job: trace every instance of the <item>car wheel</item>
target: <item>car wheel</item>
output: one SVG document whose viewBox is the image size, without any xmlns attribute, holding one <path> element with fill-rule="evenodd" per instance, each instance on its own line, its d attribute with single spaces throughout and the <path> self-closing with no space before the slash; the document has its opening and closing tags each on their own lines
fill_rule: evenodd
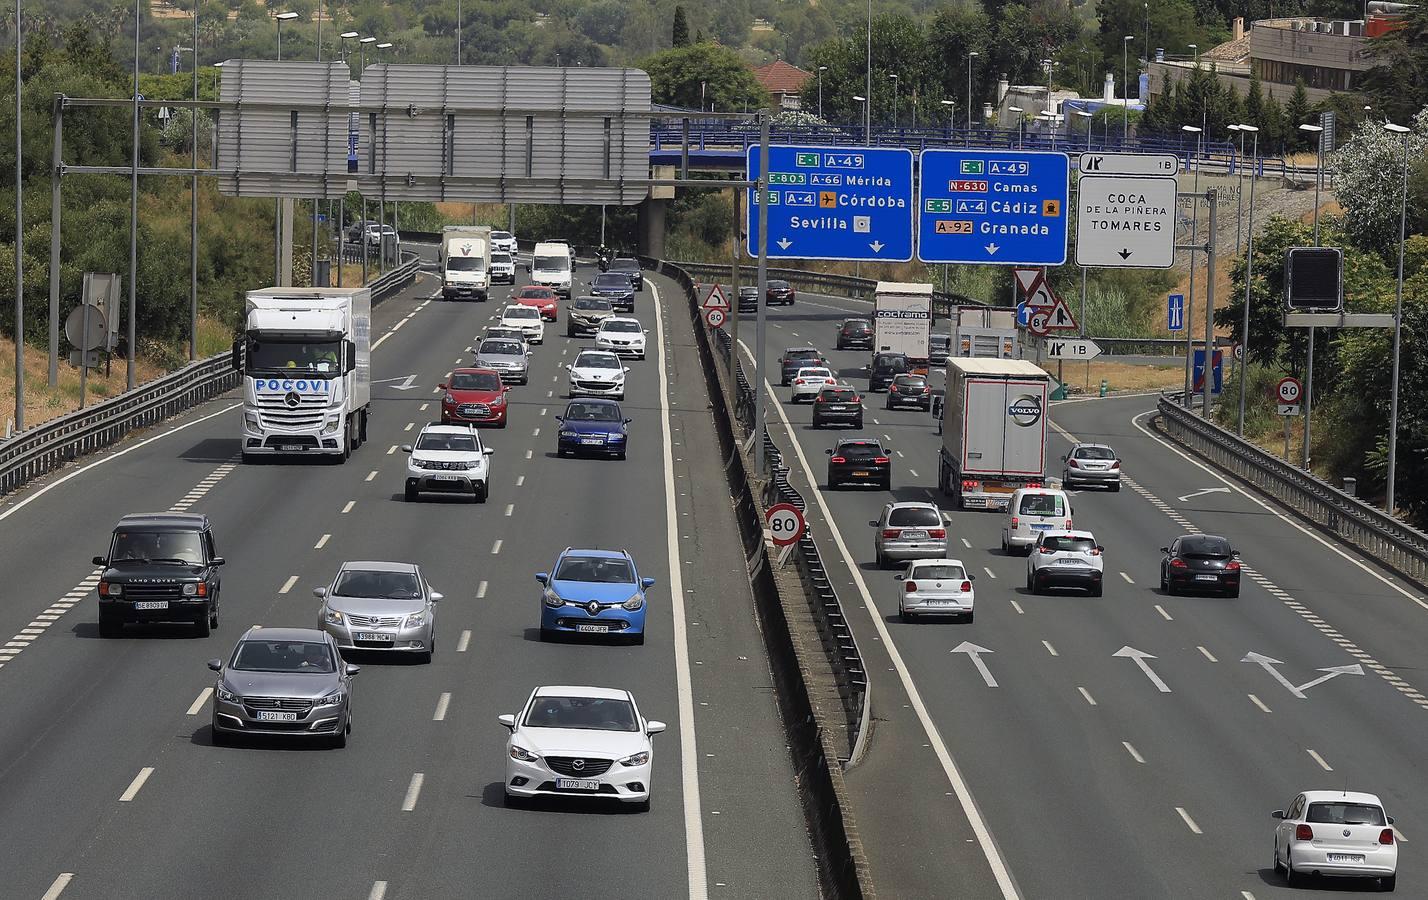
<svg viewBox="0 0 1428 900">
<path fill-rule="evenodd" d="M 631 636 L 631 642 L 633 645 L 640 646 L 644 645 L 645 641 L 645 635 L 643 631 L 641 631 Z"/>
<path fill-rule="evenodd" d="M 505 429 L 507 426 L 507 419 L 503 419 L 495 426 L 499 429 Z"/>
<path fill-rule="evenodd" d="M 885 559 L 881 551 L 875 551 L 875 567 L 880 570 L 887 568 Z"/>
<path fill-rule="evenodd" d="M 855 421 L 853 428 L 860 430 L 863 428 L 863 419 L 860 418 Z"/>
<path fill-rule="evenodd" d="M 231 736 L 225 732 L 220 730 L 215 726 L 211 726 L 211 742 L 213 746 L 223 747 L 230 746 L 232 742 Z"/>
<path fill-rule="evenodd" d="M 915 615 L 907 610 L 900 610 L 900 620 L 904 623 L 911 623 L 915 621 Z"/>
<path fill-rule="evenodd" d="M 649 812 L 651 808 L 651 799 L 648 794 L 644 799 L 635 803 L 634 806 L 635 810 L 639 812 Z"/>
<path fill-rule="evenodd" d="M 1173 581 L 1171 581 L 1167 576 L 1165 584 L 1165 593 L 1169 596 L 1177 596 L 1177 589 Z"/>
<path fill-rule="evenodd" d="M 1120 482 L 1118 481 L 1111 485 L 1111 492 L 1119 492 L 1121 488 Z"/>
<path fill-rule="evenodd" d="M 218 629 L 220 621 L 220 610 L 217 597 L 215 593 L 215 598 L 212 605 L 210 613 L 210 628 L 214 630 Z"/>
<path fill-rule="evenodd" d="M 334 735 L 331 741 L 331 747 L 334 749 L 344 749 L 347 745 L 348 735 L 344 730 Z"/>
<path fill-rule="evenodd" d="M 553 639 L 552 635 L 548 630 L 541 628 L 539 632 L 539 640 L 542 642 L 551 642 Z"/>
<path fill-rule="evenodd" d="M 1290 847 L 1286 847 L 1285 857 L 1284 872 L 1286 884 L 1291 887 L 1302 887 L 1305 879 L 1304 876 L 1294 870 L 1292 862 L 1292 851 Z"/>
<path fill-rule="evenodd" d="M 417 490 L 413 485 L 407 484 L 404 493 L 404 498 L 406 502 L 415 502 L 417 499 Z"/>
<path fill-rule="evenodd" d="M 566 334 L 567 338 L 576 338 L 576 333 L 573 328 L 568 328 Z"/>
<path fill-rule="evenodd" d="M 101 638 L 116 638 L 120 636 L 122 632 L 122 623 L 113 617 L 100 614 L 99 621 L 99 631 Z"/>
<path fill-rule="evenodd" d="M 1225 597 L 1231 599 L 1237 599 L 1240 594 L 1240 590 L 1237 585 L 1235 588 L 1227 589 L 1224 594 Z"/>
<path fill-rule="evenodd" d="M 890 491 L 891 487 L 891 482 L 889 477 L 888 479 L 884 479 L 881 485 L 882 490 L 886 491 Z"/>
<path fill-rule="evenodd" d="M 208 637 L 211 633 L 211 625 L 210 614 L 206 612 L 195 622 L 195 630 L 198 637 Z"/>
<path fill-rule="evenodd" d="M 1278 847 L 1277 841 L 1276 839 L 1274 846 L 1272 861 L 1272 869 L 1275 874 L 1278 875 L 1283 874 L 1284 868 L 1279 858 Z"/>
<path fill-rule="evenodd" d="M 1396 885 L 1396 875 L 1382 877 L 1380 880 L 1380 890 L 1383 892 L 1394 892 Z"/>
<path fill-rule="evenodd" d="M 974 612 L 969 612 L 965 614 L 963 621 L 968 624 L 974 623 Z"/>
<path fill-rule="evenodd" d="M 1043 589 L 1038 578 L 1034 574 L 1031 578 L 1031 592 L 1035 595 L 1040 595 Z"/>
<path fill-rule="evenodd" d="M 482 504 L 486 503 L 489 495 L 489 483 L 481 483 L 475 492 L 475 502 Z"/>
<path fill-rule="evenodd" d="M 557 446 L 557 454 L 558 458 L 563 458 L 567 455 L 567 451 L 563 447 Z"/>
<path fill-rule="evenodd" d="M 615 454 L 615 459 L 624 461 L 627 457 L 627 454 L 624 450 Z"/>
</svg>

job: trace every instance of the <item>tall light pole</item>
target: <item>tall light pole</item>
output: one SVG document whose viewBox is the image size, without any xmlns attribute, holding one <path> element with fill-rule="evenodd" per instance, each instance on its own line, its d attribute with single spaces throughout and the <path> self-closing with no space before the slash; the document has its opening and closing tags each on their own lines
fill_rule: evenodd
<svg viewBox="0 0 1428 900">
<path fill-rule="evenodd" d="M 377 52 L 377 59 L 379 63 L 382 59 L 382 52 L 391 49 L 394 45 L 390 42 L 377 43 L 375 48 Z"/>
<path fill-rule="evenodd" d="M 948 109 L 948 115 L 947 136 L 949 145 L 952 139 L 953 129 L 953 125 L 955 118 L 955 100 L 943 99 L 940 104 Z"/>
<path fill-rule="evenodd" d="M 462 66 L 462 1 L 458 0 L 457 5 L 458 7 L 456 25 L 456 65 Z"/>
<path fill-rule="evenodd" d="M 862 115 L 866 124 L 868 111 L 868 103 L 866 97 L 859 95 L 854 95 L 852 99 L 863 104 Z"/>
<path fill-rule="evenodd" d="M 190 112 L 191 134 L 191 167 L 193 171 L 190 185 L 191 193 L 190 300 L 190 337 L 189 358 L 191 362 L 197 360 L 198 296 L 197 280 L 198 252 L 198 110 L 196 105 Z M 196 104 L 199 99 L 199 55 L 198 4 L 195 0 L 192 21 L 192 42 L 193 64 L 192 97 Z"/>
<path fill-rule="evenodd" d="M 340 45 L 339 49 L 340 57 L 343 62 L 347 61 L 345 53 L 345 45 L 348 40 L 354 40 L 359 37 L 359 33 L 355 31 L 348 31 L 340 34 Z"/>
<path fill-rule="evenodd" d="M 892 125 L 895 130 L 898 126 L 898 98 L 899 76 L 896 74 L 891 74 L 888 78 L 892 81 L 893 87 L 893 92 Z"/>
<path fill-rule="evenodd" d="M 1238 151 L 1237 196 L 1238 207 L 1237 212 L 1237 227 L 1236 254 L 1240 253 L 1243 237 L 1242 232 L 1244 201 L 1243 173 L 1244 141 L 1245 132 L 1242 126 L 1234 123 L 1227 126 L 1228 130 L 1238 133 L 1240 138 Z"/>
<path fill-rule="evenodd" d="M 1018 149 L 1022 149 L 1023 142 L 1022 135 L 1023 120 L 1022 118 L 1023 108 L 1016 106 L 1009 106 L 1008 111 L 1015 114 L 1017 119 L 1018 137 Z"/>
<path fill-rule="evenodd" d="M 22 173 L 22 37 L 21 0 L 16 0 L 15 15 L 15 114 L 16 118 L 15 141 L 15 175 L 16 179 L 15 198 L 15 306 L 14 310 L 15 372 L 15 401 L 14 414 L 16 431 L 22 431 L 24 427 L 23 278 L 23 196 Z M 137 19 L 138 9 L 136 5 L 136 49 L 138 26 Z"/>
<path fill-rule="evenodd" d="M 1193 384 L 1192 362 L 1193 350 L 1193 342 L 1190 325 L 1195 295 L 1196 251 L 1195 247 L 1198 243 L 1198 212 L 1200 199 L 1199 188 L 1200 164 L 1200 150 L 1203 139 L 1203 128 L 1191 125 L 1181 125 L 1182 132 L 1196 135 L 1196 161 L 1193 193 L 1192 234 L 1190 260 L 1188 302 L 1182 317 L 1182 324 L 1186 333 L 1185 394 L 1185 402 L 1187 409 L 1192 404 Z M 1206 354 L 1207 366 L 1212 364 L 1213 344 L 1212 335 L 1206 335 Z"/>
<path fill-rule="evenodd" d="M 140 27 L 141 22 L 140 1 L 136 0 L 135 8 L 134 57 L 132 121 L 129 274 L 128 311 L 126 337 L 126 387 L 131 391 L 136 385 L 136 322 L 137 300 L 136 285 L 138 273 L 137 266 L 137 208 L 140 129 L 139 124 L 139 83 Z M 21 385 L 17 377 L 17 388 Z M 17 296 L 17 304 L 22 299 Z M 19 329 L 17 320 L 17 338 Z"/>
<path fill-rule="evenodd" d="M 1190 50 L 1191 48 L 1194 58 L 1194 65 L 1198 66 L 1198 44 L 1192 43 L 1187 45 Z"/>
<path fill-rule="evenodd" d="M 967 127 L 969 134 L 969 141 L 972 127 L 972 83 L 973 79 L 972 74 L 973 60 L 980 54 L 976 51 L 969 51 L 967 55 L 967 67 L 968 73 L 967 90 Z"/>
<path fill-rule="evenodd" d="M 376 43 L 378 39 L 372 36 L 360 37 L 358 41 L 359 47 L 359 60 L 358 79 L 360 80 L 363 71 L 365 67 L 365 50 L 368 45 Z M 364 216 L 365 214 L 365 206 L 364 208 Z"/>
<path fill-rule="evenodd" d="M 1128 74 L 1128 45 L 1134 39 L 1134 35 L 1126 35 L 1123 40 L 1123 78 L 1124 82 L 1123 91 L 1124 98 L 1123 109 L 1123 144 L 1128 138 L 1128 123 L 1129 97 L 1130 84 Z"/>
<path fill-rule="evenodd" d="M 1313 397 L 1313 365 L 1315 345 L 1315 329 L 1311 326 L 1308 330 L 1308 341 L 1306 350 L 1304 424 L 1301 467 L 1308 472 L 1310 464 L 1312 407 Z M 1315 199 L 1313 215 L 1314 246 L 1320 246 L 1319 212 L 1323 157 L 1323 126 L 1301 123 L 1298 127 L 1300 131 L 1311 134 L 1317 134 Z"/>
<path fill-rule="evenodd" d="M 1392 379 L 1387 472 L 1386 511 L 1392 516 L 1395 506 L 1396 453 L 1399 397 L 1399 368 L 1401 344 L 1406 214 L 1409 151 L 1408 142 L 1409 128 L 1391 123 L 1385 123 L 1383 127 L 1387 131 L 1401 136 L 1403 144 L 1402 183 L 1398 261 L 1391 379 Z"/>
<path fill-rule="evenodd" d="M 298 18 L 298 13 L 289 11 L 277 13 L 274 17 L 277 23 L 277 57 L 278 61 L 282 61 L 282 27 L 284 22 Z"/>
<path fill-rule="evenodd" d="M 280 285 L 284 284 L 283 259 L 283 201 L 280 197 L 275 202 L 274 230 L 275 244 L 275 272 L 273 284 Z M 297 18 L 298 13 L 290 11 L 275 13 L 277 36 L 277 61 L 282 61 L 282 30 L 284 22 Z"/>
<path fill-rule="evenodd" d="M 1245 291 L 1241 341 L 1241 358 L 1239 368 L 1239 404 L 1236 435 L 1243 436 L 1247 385 L 1247 371 L 1249 360 L 1249 340 L 1251 292 L 1253 276 L 1253 251 L 1254 235 L 1253 231 L 1255 178 L 1252 171 L 1250 190 L 1246 261 Z M 1257 166 L 1257 158 L 1258 126 L 1240 124 L 1241 133 L 1247 132 L 1253 134 L 1253 165 Z"/>
<path fill-rule="evenodd" d="M 820 65 L 817 69 L 818 118 L 823 120 L 823 100 L 822 81 L 823 73 L 828 70 L 828 66 L 824 65 Z"/>
<path fill-rule="evenodd" d="M 1149 47 L 1150 46 L 1149 35 L 1148 2 L 1143 2 L 1143 19 L 1145 34 L 1145 49 L 1144 58 L 1148 63 L 1151 59 Z"/>
<path fill-rule="evenodd" d="M 872 98 L 872 57 L 871 42 L 872 20 L 872 0 L 867 0 L 866 39 L 866 75 L 865 98 Z M 871 119 L 870 102 L 865 99 L 863 112 L 864 118 L 865 144 L 871 145 Z"/>
</svg>

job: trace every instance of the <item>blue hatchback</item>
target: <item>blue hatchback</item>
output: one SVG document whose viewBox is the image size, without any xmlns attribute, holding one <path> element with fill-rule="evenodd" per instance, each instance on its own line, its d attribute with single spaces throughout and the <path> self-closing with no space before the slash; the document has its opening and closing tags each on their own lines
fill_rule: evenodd
<svg viewBox="0 0 1428 900">
<path fill-rule="evenodd" d="M 563 415 L 555 417 L 561 423 L 558 434 L 557 455 L 563 457 L 569 454 L 592 453 L 625 459 L 627 450 L 627 426 L 632 420 L 624 417 L 617 402 L 605 399 L 582 399 L 569 402 Z"/>
<path fill-rule="evenodd" d="M 653 578 L 641 578 L 629 552 L 566 548 L 559 556 L 552 572 L 535 574 L 536 580 L 543 586 L 541 626 L 541 639 L 546 640 L 558 633 L 574 634 L 627 635 L 638 645 L 644 642 L 646 607 L 645 591 L 655 583 Z"/>
</svg>

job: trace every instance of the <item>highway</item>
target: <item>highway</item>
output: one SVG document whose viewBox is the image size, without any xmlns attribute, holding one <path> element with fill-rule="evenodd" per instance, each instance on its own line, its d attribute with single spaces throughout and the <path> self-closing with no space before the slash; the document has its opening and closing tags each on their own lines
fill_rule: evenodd
<svg viewBox="0 0 1428 900">
<path fill-rule="evenodd" d="M 1109 443 L 1121 453 L 1126 479 L 1122 492 L 1074 491 L 1076 527 L 1091 529 L 1106 548 L 1105 596 L 1033 595 L 1024 589 L 1025 559 L 998 550 L 1002 514 L 953 511 L 949 551 L 978 576 L 976 622 L 898 622 L 895 572 L 874 569 L 870 521 L 891 500 L 935 500 L 939 439 L 926 412 L 885 410 L 885 394 L 865 396 L 865 434 L 883 439 L 893 448 L 893 489 L 823 490 L 826 450 L 846 431 L 812 431 L 808 405 L 792 406 L 773 377 L 770 429 L 809 504 L 809 521 L 873 674 L 875 728 L 865 761 L 847 773 L 858 825 L 880 895 L 896 897 L 967 896 L 1256 898 L 1301 895 L 1271 871 L 1272 810 L 1284 808 L 1298 790 L 1346 788 L 1378 793 L 1398 823 L 1402 890 L 1424 897 L 1426 871 L 1415 851 L 1425 826 L 1415 810 L 1428 794 L 1420 750 L 1428 741 L 1428 654 L 1422 638 L 1428 601 L 1397 579 L 1225 480 L 1151 432 L 1146 424 L 1153 396 L 1074 401 L 1053 405 L 1049 468 L 1059 477 L 1061 456 L 1074 438 Z M 1224 534 L 1242 554 L 1249 573 L 1239 599 L 1164 596 L 1158 589 L 1159 547 L 1192 530 Z M 823 350 L 843 379 L 865 390 L 867 351 L 834 351 L 835 327 L 845 316 L 869 314 L 870 303 L 803 294 L 793 307 L 770 308 L 766 363 L 774 374 L 783 348 L 811 344 Z M 751 315 L 740 323 L 746 363 L 754 345 Z"/>
<path fill-rule="evenodd" d="M 818 896 L 814 863 L 726 493 L 700 490 L 723 479 L 684 299 L 670 280 L 650 275 L 636 308 L 650 335 L 650 358 L 633 362 L 625 414 L 635 419 L 628 461 L 555 458 L 556 421 L 564 402 L 565 364 L 588 342 L 566 339 L 563 318 L 535 351 L 530 385 L 513 389 L 510 427 L 482 434 L 495 451 L 490 502 L 402 502 L 405 457 L 398 448 L 440 412 L 437 384 L 455 364 L 470 363 L 473 339 L 497 314 L 501 304 L 441 303 L 437 279 L 428 275 L 374 309 L 373 415 L 369 439 L 346 464 L 239 464 L 236 391 L 27 487 L 0 504 L 0 569 L 7 574 L 0 633 L 12 636 L 0 651 L 0 837 L 6 898 L 434 898 Z M 251 624 L 314 627 L 318 602 L 312 595 L 346 558 L 416 561 L 445 600 L 437 608 L 437 652 L 429 667 L 365 655 L 353 689 L 353 738 L 343 751 L 267 739 L 221 748 L 211 745 L 208 659 L 225 656 Z M 495 717 L 518 710 L 534 685 L 562 683 L 628 687 L 647 716 L 670 723 L 657 740 L 652 811 L 647 814 L 571 803 L 508 810 L 502 803 L 505 732 Z M 204 640 L 181 628 L 131 629 L 118 640 L 99 640 L 91 556 L 105 553 L 112 524 L 124 513 L 168 509 L 207 513 L 224 567 L 221 627 Z M 644 575 L 654 576 L 645 646 L 539 643 L 539 588 L 533 579 L 567 545 L 629 548 Z"/>
</svg>

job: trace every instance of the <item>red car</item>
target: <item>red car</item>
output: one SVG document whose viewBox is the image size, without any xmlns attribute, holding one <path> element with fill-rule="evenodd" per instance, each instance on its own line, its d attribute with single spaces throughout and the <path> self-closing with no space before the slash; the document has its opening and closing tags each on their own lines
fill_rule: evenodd
<svg viewBox="0 0 1428 900">
<path fill-rule="evenodd" d="M 536 307 L 539 311 L 543 320 L 553 322 L 558 319 L 558 296 L 554 290 L 547 287 L 529 285 L 522 288 L 513 298 L 513 302 L 519 305 Z"/>
<path fill-rule="evenodd" d="M 487 424 L 504 429 L 507 423 L 507 403 L 505 394 L 511 389 L 503 384 L 496 370 L 484 368 L 457 368 L 451 374 L 447 382 L 438 385 L 445 392 L 442 399 L 441 421 L 443 425 L 458 424 Z"/>
</svg>

